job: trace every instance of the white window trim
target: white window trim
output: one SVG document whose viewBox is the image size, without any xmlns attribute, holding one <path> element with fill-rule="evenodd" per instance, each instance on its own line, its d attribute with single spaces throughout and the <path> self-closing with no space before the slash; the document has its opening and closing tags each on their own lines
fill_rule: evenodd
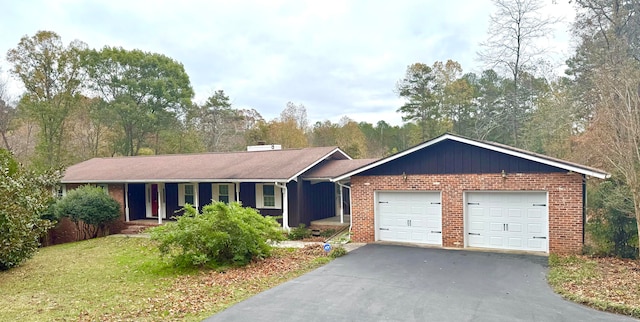
<svg viewBox="0 0 640 322">
<path fill-rule="evenodd" d="M 198 206 L 198 183 L 180 183 L 182 184 L 178 184 L 178 206 L 183 206 L 186 204 L 185 201 L 185 186 L 189 185 L 193 185 L 194 204 L 192 204 L 197 210 Z"/>
<path fill-rule="evenodd" d="M 213 184 L 212 185 L 212 201 L 219 201 L 219 187 L 222 186 L 228 186 L 228 189 L 229 203 L 237 201 L 236 200 L 235 184 L 231 183 L 215 183 Z"/>
<path fill-rule="evenodd" d="M 61 198 L 65 196 L 66 196 L 66 184 L 61 184 L 54 186 L 52 189 L 52 193 L 55 198 Z"/>
<path fill-rule="evenodd" d="M 282 193 L 281 188 L 274 184 L 270 184 L 258 183 L 256 186 L 256 208 L 263 209 L 282 209 Z M 273 186 L 274 188 L 275 202 L 275 206 L 264 206 L 263 186 Z"/>
</svg>

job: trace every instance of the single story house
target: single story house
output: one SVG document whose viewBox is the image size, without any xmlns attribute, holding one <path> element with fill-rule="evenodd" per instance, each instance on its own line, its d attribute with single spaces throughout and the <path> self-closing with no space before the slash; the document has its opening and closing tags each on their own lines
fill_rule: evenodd
<svg viewBox="0 0 640 322">
<path fill-rule="evenodd" d="M 586 180 L 591 177 L 605 179 L 610 175 L 604 171 L 496 143 L 476 140 L 450 134 L 446 134 L 382 159 L 353 160 L 337 147 L 217 153 L 107 158 L 96 158 L 69 167 L 61 181 L 68 188 L 83 184 L 101 185 L 122 205 L 123 221 L 151 218 L 161 221 L 178 214 L 185 202 L 200 207 L 214 200 L 227 202 L 241 201 L 243 205 L 257 208 L 264 215 L 282 216 L 282 224 L 285 229 L 325 218 L 350 214 L 352 240 L 358 242 L 390 241 L 456 248 L 482 248 L 553 253 L 580 253 L 584 242 Z"/>
<path fill-rule="evenodd" d="M 280 217 L 284 228 L 295 227 L 301 224 L 309 225 L 311 221 L 342 215 L 349 210 L 348 190 L 341 183 L 331 182 L 332 178 L 374 161 L 370 159 L 353 160 L 337 147 L 320 147 L 282 150 L 274 146 L 254 146 L 251 151 L 234 152 L 101 158 L 94 158 L 69 167 L 61 180 L 62 186 L 59 193 L 64 194 L 66 190 L 85 184 L 101 186 L 122 205 L 122 221 L 127 222 L 142 219 L 155 219 L 160 223 L 179 214 L 183 206 L 187 203 L 199 208 L 214 201 L 232 202 L 237 200 L 244 205 L 258 209 L 262 214 Z"/>
<path fill-rule="evenodd" d="M 604 171 L 491 142 L 474 140 L 451 134 L 446 134 L 409 149 L 371 163 L 333 178 L 334 182 L 350 182 L 352 198 L 352 240 L 359 242 L 389 241 L 415 243 L 454 248 L 483 248 L 554 253 L 580 253 L 584 242 L 586 180 L 591 177 L 605 179 L 610 175 Z"/>
</svg>

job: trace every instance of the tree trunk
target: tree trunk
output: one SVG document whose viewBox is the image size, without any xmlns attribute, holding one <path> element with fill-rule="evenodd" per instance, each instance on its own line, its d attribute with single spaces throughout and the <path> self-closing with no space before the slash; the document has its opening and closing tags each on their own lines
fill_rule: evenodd
<svg viewBox="0 0 640 322">
<path fill-rule="evenodd" d="M 632 191 L 634 206 L 636 222 L 637 229 L 638 239 L 640 241 L 640 192 L 636 189 L 632 189 Z M 638 258 L 640 258 L 640 242 L 639 242 L 638 249 Z"/>
</svg>

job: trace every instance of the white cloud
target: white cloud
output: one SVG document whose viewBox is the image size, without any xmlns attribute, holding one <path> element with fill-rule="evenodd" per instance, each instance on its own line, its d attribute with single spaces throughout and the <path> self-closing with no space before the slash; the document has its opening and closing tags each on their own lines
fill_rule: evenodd
<svg viewBox="0 0 640 322">
<path fill-rule="evenodd" d="M 304 104 L 313 122 L 326 119 L 337 121 L 345 114 L 357 121 L 401 123 L 401 116 L 395 112 L 402 103 L 393 92 L 396 82 L 403 76 L 407 66 L 415 62 L 431 64 L 437 60 L 458 60 L 466 71 L 480 71 L 476 56 L 479 42 L 485 39 L 489 14 L 492 10 L 490 0 L 466 1 L 408 0 L 395 1 L 373 0 L 353 0 L 297 1 L 293 0 L 185 1 L 62 0 L 54 1 L 13 1 L 3 7 L 4 13 L 0 25 L 0 53 L 16 46 L 22 35 L 32 35 L 39 30 L 51 30 L 60 34 L 65 42 L 78 38 L 96 49 L 108 45 L 162 53 L 183 63 L 195 89 L 197 101 L 202 101 L 215 90 L 222 89 L 228 94 L 236 106 L 256 108 L 267 120 L 276 117 L 289 101 Z M 553 45 L 562 46 L 562 40 Z M 5 62 L 3 70 L 9 70 Z"/>
</svg>

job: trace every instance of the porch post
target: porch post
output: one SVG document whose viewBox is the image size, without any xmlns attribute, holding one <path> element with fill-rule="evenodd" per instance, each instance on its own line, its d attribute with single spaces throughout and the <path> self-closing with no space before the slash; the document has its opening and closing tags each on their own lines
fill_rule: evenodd
<svg viewBox="0 0 640 322">
<path fill-rule="evenodd" d="M 339 182 L 335 182 L 341 187 L 341 194 L 342 192 L 342 188 L 346 188 L 348 190 L 349 196 L 349 204 L 351 208 L 350 211 L 350 219 L 349 232 L 351 232 L 352 225 L 353 219 L 353 209 L 352 204 L 351 187 L 347 185 L 343 184 Z M 343 217 L 344 215 L 344 211 L 342 206 L 341 207 L 341 216 Z M 342 217 L 341 219 L 341 223 L 343 222 L 343 218 Z M 342 205 L 342 201 L 341 204 Z"/>
<path fill-rule="evenodd" d="M 194 206 L 197 212 L 198 212 L 199 208 L 199 183 L 194 183 L 194 201 L 195 205 Z"/>
<path fill-rule="evenodd" d="M 344 208 L 343 203 L 344 205 L 343 198 L 343 192 L 342 194 L 343 189 L 341 185 L 339 184 L 338 183 L 338 187 L 339 193 L 338 191 L 340 206 L 340 223 L 343 224 L 344 222 Z"/>
<path fill-rule="evenodd" d="M 283 207 L 282 205 L 283 213 L 283 229 L 289 231 L 289 227 L 288 208 L 288 190 L 285 181 L 283 184 L 279 184 L 276 182 L 273 184 L 277 187 L 281 188 L 282 194 L 282 201 Z"/>
<path fill-rule="evenodd" d="M 235 182 L 234 184 L 235 186 L 235 190 L 236 196 L 235 200 L 236 202 L 240 202 L 240 184 L 239 182 Z"/>
<path fill-rule="evenodd" d="M 289 230 L 288 206 L 288 190 L 285 183 L 283 186 L 282 190 L 283 196 L 283 227 L 284 229 Z"/>
<path fill-rule="evenodd" d="M 161 192 L 162 190 L 160 184 L 158 184 L 157 187 L 157 198 L 158 208 L 157 213 L 158 211 L 158 224 L 162 224 L 162 219 L 163 209 L 162 205 Z"/>
<path fill-rule="evenodd" d="M 125 183 L 124 199 L 125 203 L 125 221 L 128 222 L 130 221 L 129 199 L 128 196 L 128 183 Z"/>
</svg>

